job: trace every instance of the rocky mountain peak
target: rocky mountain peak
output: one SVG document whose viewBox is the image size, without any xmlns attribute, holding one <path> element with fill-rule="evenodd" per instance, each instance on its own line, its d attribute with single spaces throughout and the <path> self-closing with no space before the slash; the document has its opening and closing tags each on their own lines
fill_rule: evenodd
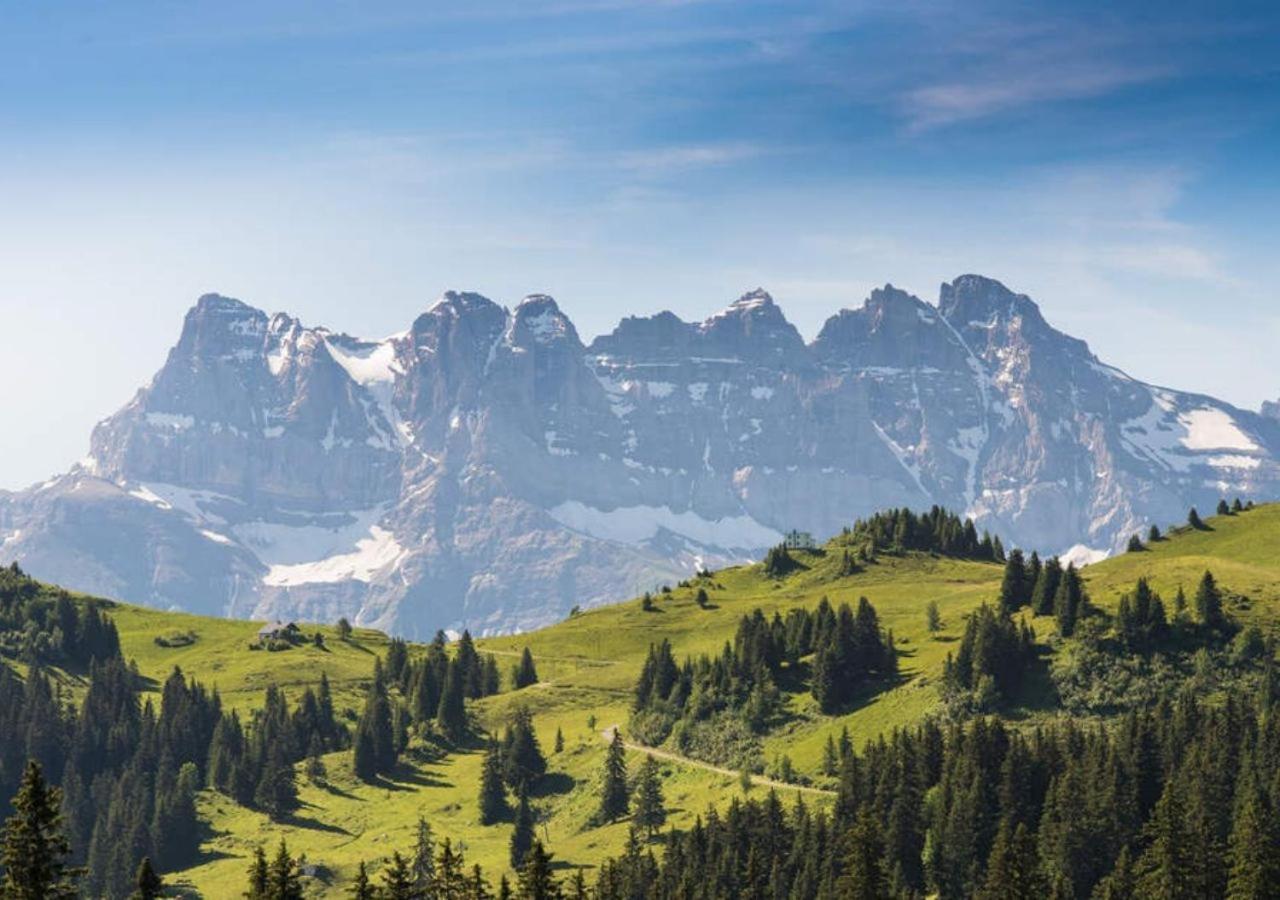
<svg viewBox="0 0 1280 900">
<path fill-rule="evenodd" d="M 880 318 L 892 316 L 904 319 L 912 319 L 927 323 L 931 320 L 935 312 L 934 308 L 916 296 L 887 283 L 884 287 L 873 290 L 864 303 L 864 309 Z"/>
<path fill-rule="evenodd" d="M 448 290 L 432 303 L 418 321 L 426 317 L 445 318 L 456 318 L 477 315 L 491 315 L 493 310 L 502 310 L 499 305 L 484 295 L 475 292 Z"/>
<path fill-rule="evenodd" d="M 589 352 L 596 356 L 614 356 L 623 359 L 652 359 L 687 355 L 698 334 L 697 327 L 682 320 L 671 311 L 663 311 L 650 316 L 627 316 L 608 334 L 598 336 L 590 345 Z"/>
<path fill-rule="evenodd" d="M 581 343 L 574 326 L 551 296 L 543 294 L 533 294 L 525 297 L 517 306 L 513 315 L 513 341 L 519 345 L 524 345 L 531 341 L 543 345 L 564 342 L 577 349 L 581 349 Z"/>
<path fill-rule="evenodd" d="M 744 294 L 720 312 L 705 320 L 698 328 L 707 346 L 707 353 L 756 363 L 777 364 L 789 368 L 803 367 L 807 362 L 806 348 L 798 331 L 787 319 L 768 292 L 758 288 Z"/>
<path fill-rule="evenodd" d="M 212 360 L 221 359 L 245 359 L 259 348 L 268 325 L 268 317 L 264 312 L 237 299 L 212 293 L 201 296 L 186 315 L 181 335 L 173 351 L 180 357 L 192 357 Z"/>
<path fill-rule="evenodd" d="M 507 316 L 506 310 L 490 299 L 478 293 L 451 291 L 446 292 L 414 321 L 411 331 L 417 345 L 435 346 L 442 340 L 453 340 L 463 335 L 471 342 L 493 342 L 495 330 L 499 332 L 505 328 Z"/>
<path fill-rule="evenodd" d="M 939 308 L 943 316 L 957 329 L 972 324 L 981 324 L 988 326 L 1007 323 L 1017 317 L 1040 326 L 1046 325 L 1037 304 L 1024 294 L 1016 294 L 997 280 L 974 274 L 967 274 L 941 286 Z"/>
<path fill-rule="evenodd" d="M 955 355 L 955 337 L 945 328 L 941 329 L 937 310 L 917 297 L 890 284 L 873 290 L 860 309 L 844 309 L 827 320 L 812 346 L 819 359 L 834 364 L 869 366 L 916 365 L 927 356 L 935 367 L 942 360 Z"/>
<path fill-rule="evenodd" d="M 770 293 L 760 286 L 743 294 L 731 304 L 731 308 L 742 310 L 754 310 L 776 305 Z"/>
<path fill-rule="evenodd" d="M 1267 401 L 1263 401 L 1261 408 L 1261 413 L 1264 417 L 1280 421 L 1280 401 L 1273 402 Z"/>
</svg>

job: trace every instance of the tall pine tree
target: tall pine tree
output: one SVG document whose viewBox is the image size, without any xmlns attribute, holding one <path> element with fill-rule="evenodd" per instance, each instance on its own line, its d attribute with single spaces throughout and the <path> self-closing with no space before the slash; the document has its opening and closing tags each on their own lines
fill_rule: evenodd
<svg viewBox="0 0 1280 900">
<path fill-rule="evenodd" d="M 0 896 L 7 900 L 69 900 L 78 896 L 77 878 L 79 873 L 67 866 L 66 859 L 70 852 L 70 846 L 62 830 L 61 792 L 46 782 L 40 766 L 32 760 L 27 765 L 17 794 L 13 800 L 14 814 L 5 822 L 0 849 L 0 861 L 5 871 L 0 885 Z"/>
<path fill-rule="evenodd" d="M 625 748 L 620 729 L 615 727 L 603 766 L 603 781 L 597 819 L 602 823 L 610 823 L 627 814 L 628 808 L 627 769 L 625 759 Z"/>
</svg>

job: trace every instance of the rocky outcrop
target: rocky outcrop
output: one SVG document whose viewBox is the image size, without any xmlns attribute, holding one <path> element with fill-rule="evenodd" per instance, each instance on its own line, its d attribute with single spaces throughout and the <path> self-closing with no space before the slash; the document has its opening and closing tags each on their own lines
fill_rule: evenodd
<svg viewBox="0 0 1280 900">
<path fill-rule="evenodd" d="M 944 286 L 935 305 L 887 285 L 856 308 L 838 312 L 807 345 L 766 291 L 753 290 L 702 322 L 686 322 L 669 312 L 626 319 L 587 346 L 551 297 L 531 295 L 510 311 L 477 294 L 448 292 L 400 334 L 378 341 L 357 340 L 212 294 L 196 302 L 164 367 L 122 410 L 93 429 L 91 456 L 66 476 L 24 492 L 0 496 L 0 560 L 17 559 L 40 577 L 134 601 L 213 613 L 329 620 L 342 616 L 419 637 L 445 626 L 484 632 L 530 627 L 563 615 L 570 607 L 620 599 L 705 566 L 757 556 L 791 526 L 826 534 L 879 507 L 937 503 L 968 512 L 1011 544 L 1089 556 L 1117 548 L 1137 529 L 1180 520 L 1189 505 L 1211 506 L 1221 494 L 1267 499 L 1280 493 L 1280 421 L 1203 397 L 1144 384 L 1096 359 L 1085 344 L 1050 327 L 1033 301 L 990 279 L 967 274 Z"/>
</svg>

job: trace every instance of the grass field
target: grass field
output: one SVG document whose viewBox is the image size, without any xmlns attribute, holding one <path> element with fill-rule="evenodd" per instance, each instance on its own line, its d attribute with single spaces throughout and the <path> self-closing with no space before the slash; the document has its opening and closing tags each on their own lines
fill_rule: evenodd
<svg viewBox="0 0 1280 900">
<path fill-rule="evenodd" d="M 563 867 L 592 866 L 622 847 L 628 826 L 589 827 L 605 748 L 600 731 L 627 722 L 632 686 L 650 643 L 669 638 L 678 657 L 719 651 L 742 615 L 760 607 L 766 614 L 815 605 L 825 595 L 835 604 L 867 596 L 901 651 L 901 679 L 840 717 L 819 716 L 808 694 L 791 696 L 792 719 L 764 741 L 766 759 L 786 752 L 799 772 L 822 784 L 818 768 L 825 740 L 846 727 L 858 745 L 896 727 L 911 724 L 939 708 L 937 685 L 944 659 L 954 648 L 968 614 L 981 603 L 995 600 L 1003 569 L 999 565 L 919 555 L 886 556 L 854 576 L 838 577 L 838 553 L 798 554 L 803 568 L 782 579 L 767 578 L 759 565 L 722 570 L 703 583 L 711 597 L 707 609 L 695 604 L 695 586 L 657 595 L 651 612 L 635 601 L 592 610 L 532 633 L 479 641 L 481 651 L 496 653 L 505 671 L 527 645 L 534 654 L 542 683 L 480 701 L 473 710 L 481 727 L 497 731 L 517 703 L 529 706 L 552 772 L 536 799 L 538 829 Z M 439 837 L 448 836 L 494 878 L 506 870 L 510 825 L 479 826 L 476 797 L 482 754 L 478 748 L 437 759 L 409 758 L 395 779 L 372 786 L 354 779 L 347 752 L 327 755 L 325 784 L 310 785 L 299 772 L 303 806 L 292 820 L 278 824 L 207 791 L 200 802 L 209 831 L 201 864 L 176 878 L 206 898 L 237 896 L 254 847 L 284 838 L 318 870 L 310 888 L 319 896 L 338 896 L 360 860 L 375 866 L 394 850 L 410 850 L 418 817 L 426 817 Z M 121 605 L 112 610 L 125 653 L 156 686 L 176 666 L 219 691 L 225 704 L 244 711 L 257 705 L 267 684 L 275 681 L 292 697 L 327 673 L 340 714 L 358 710 L 375 655 L 384 652 L 388 639 L 378 632 L 359 630 L 344 642 L 330 625 L 305 628 L 325 634 L 325 648 L 308 645 L 277 653 L 249 650 L 257 624 L 189 616 Z M 1190 596 L 1205 569 L 1212 569 L 1226 592 L 1248 598 L 1227 603 L 1233 615 L 1262 624 L 1274 634 L 1280 621 L 1280 505 L 1269 505 L 1237 515 L 1210 518 L 1204 531 L 1180 530 L 1142 552 L 1125 554 L 1084 569 L 1086 586 L 1094 604 L 1110 610 L 1142 575 L 1169 601 L 1180 584 Z M 710 804 L 723 806 L 744 790 L 738 780 L 677 762 L 662 762 L 672 825 L 686 826 Z M 196 638 L 189 647 L 158 647 L 155 636 L 189 632 Z M 925 606 L 937 601 L 944 626 L 936 635 L 926 629 Z M 551 753 L 557 728 L 565 735 L 565 751 Z M 1038 634 L 1052 634 L 1052 621 L 1036 619 Z"/>
</svg>

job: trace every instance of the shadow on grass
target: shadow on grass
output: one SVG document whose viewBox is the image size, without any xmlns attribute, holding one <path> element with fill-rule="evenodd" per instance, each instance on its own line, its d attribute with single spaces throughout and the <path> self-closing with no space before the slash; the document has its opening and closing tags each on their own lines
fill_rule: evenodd
<svg viewBox="0 0 1280 900">
<path fill-rule="evenodd" d="M 351 832 L 341 827 L 299 814 L 296 812 L 279 820 L 283 824 L 301 829 L 326 833 L 351 836 Z M 309 808 L 319 808 L 309 804 Z"/>
<path fill-rule="evenodd" d="M 344 799 L 353 800 L 357 798 L 354 795 L 327 781 L 317 785 L 331 795 Z"/>
<path fill-rule="evenodd" d="M 573 790 L 577 783 L 576 779 L 566 773 L 558 772 L 548 772 L 539 778 L 531 792 L 531 798 L 542 798 L 566 794 Z"/>
<path fill-rule="evenodd" d="M 851 697 L 832 711 L 829 715 L 838 716 L 847 715 L 858 711 L 868 706 L 876 700 L 880 695 L 902 686 L 910 681 L 909 677 L 902 673 L 896 673 L 891 676 L 880 677 L 860 685 L 853 693 Z"/>
<path fill-rule="evenodd" d="M 1023 720 L 1037 714 L 1055 710 L 1060 707 L 1056 688 L 1053 683 L 1049 665 L 1050 650 L 1042 645 L 1036 645 L 1036 659 L 1029 665 L 1025 674 L 1007 703 L 1003 705 L 1001 712 L 1010 720 Z"/>
<path fill-rule="evenodd" d="M 212 863 L 237 858 L 234 854 L 215 849 L 207 849 L 203 848 L 191 858 L 190 868 L 192 868 Z M 202 842 L 206 842 L 214 836 L 212 830 L 205 825 L 202 829 Z"/>
</svg>

